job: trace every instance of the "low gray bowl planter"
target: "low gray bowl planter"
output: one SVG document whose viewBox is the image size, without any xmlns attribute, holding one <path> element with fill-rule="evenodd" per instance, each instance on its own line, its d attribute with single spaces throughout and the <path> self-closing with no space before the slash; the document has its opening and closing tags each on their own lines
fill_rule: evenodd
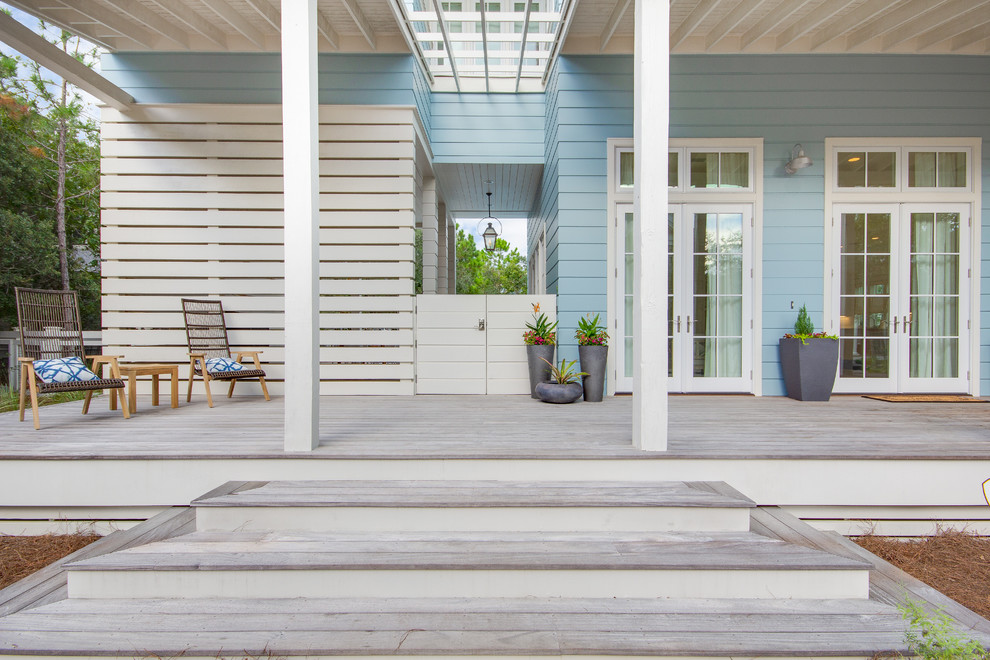
<svg viewBox="0 0 990 660">
<path fill-rule="evenodd" d="M 583 396 L 583 386 L 579 383 L 574 383 L 562 384 L 551 382 L 543 382 L 536 385 L 536 394 L 539 399 L 545 402 L 562 404 L 573 403 Z"/>
<path fill-rule="evenodd" d="M 780 360 L 787 394 L 790 398 L 803 401 L 828 401 L 832 392 L 837 371 L 839 342 L 835 339 L 818 338 L 804 340 L 793 338 L 780 338 L 779 343 Z"/>
</svg>

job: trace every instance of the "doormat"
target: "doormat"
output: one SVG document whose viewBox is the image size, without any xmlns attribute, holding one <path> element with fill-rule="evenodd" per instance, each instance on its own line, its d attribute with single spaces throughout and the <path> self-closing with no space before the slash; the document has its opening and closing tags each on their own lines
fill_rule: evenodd
<svg viewBox="0 0 990 660">
<path fill-rule="evenodd" d="M 990 400 L 964 395 L 924 395 L 902 394 L 897 394 L 893 395 L 863 395 L 863 398 L 878 400 L 888 402 L 905 402 L 928 403 L 990 403 Z"/>
</svg>

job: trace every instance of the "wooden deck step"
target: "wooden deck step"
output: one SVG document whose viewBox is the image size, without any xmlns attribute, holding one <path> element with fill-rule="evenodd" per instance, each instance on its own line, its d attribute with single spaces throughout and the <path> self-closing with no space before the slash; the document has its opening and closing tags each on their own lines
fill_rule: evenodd
<svg viewBox="0 0 990 660">
<path fill-rule="evenodd" d="M 197 532 L 69 565 L 69 598 L 352 597 L 433 597 L 754 598 L 866 598 L 868 594 L 868 564 L 746 532 L 612 533 L 452 532 L 358 533 L 296 532 Z"/>
<path fill-rule="evenodd" d="M 446 656 L 480 656 L 591 655 L 601 656 L 790 657 L 870 657 L 880 651 L 905 651 L 903 640 L 905 625 L 895 608 L 865 600 L 564 599 L 359 599 L 179 599 L 175 600 L 69 600 L 0 619 L 0 655 L 28 655 L 217 658 L 221 657 Z"/>
<path fill-rule="evenodd" d="M 496 481 L 274 481 L 270 482 L 232 482 L 192 502 L 197 509 L 197 530 L 218 530 L 405 531 L 628 531 L 748 531 L 750 510 L 756 504 L 722 484 L 675 482 L 538 482 Z"/>
</svg>

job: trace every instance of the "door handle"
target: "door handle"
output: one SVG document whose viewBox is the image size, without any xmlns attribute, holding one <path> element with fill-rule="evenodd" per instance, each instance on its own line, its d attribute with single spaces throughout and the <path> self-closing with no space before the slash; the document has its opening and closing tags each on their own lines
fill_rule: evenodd
<svg viewBox="0 0 990 660">
<path fill-rule="evenodd" d="M 905 334 L 909 333 L 909 329 L 913 314 L 909 314 L 904 316 L 903 317 L 903 331 Z"/>
<path fill-rule="evenodd" d="M 678 314 L 676 322 L 677 326 L 677 332 L 681 332 L 681 316 L 679 315 Z"/>
<path fill-rule="evenodd" d="M 477 329 L 480 331 L 484 331 L 486 328 L 486 320 L 484 319 L 479 319 Z"/>
<path fill-rule="evenodd" d="M 691 331 L 691 317 L 687 315 L 686 322 L 686 329 L 689 334 Z"/>
</svg>

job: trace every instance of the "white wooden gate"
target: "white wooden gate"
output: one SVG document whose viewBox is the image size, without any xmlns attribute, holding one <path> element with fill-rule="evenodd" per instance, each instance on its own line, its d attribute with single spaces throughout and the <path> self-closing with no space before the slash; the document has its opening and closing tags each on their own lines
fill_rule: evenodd
<svg viewBox="0 0 990 660">
<path fill-rule="evenodd" d="M 556 300 L 554 295 L 428 295 L 417 295 L 416 330 L 416 394 L 529 394 L 529 386 L 526 353 L 522 338 L 526 323 L 532 320 L 533 306 L 536 302 L 552 321 L 556 319 Z"/>
</svg>

